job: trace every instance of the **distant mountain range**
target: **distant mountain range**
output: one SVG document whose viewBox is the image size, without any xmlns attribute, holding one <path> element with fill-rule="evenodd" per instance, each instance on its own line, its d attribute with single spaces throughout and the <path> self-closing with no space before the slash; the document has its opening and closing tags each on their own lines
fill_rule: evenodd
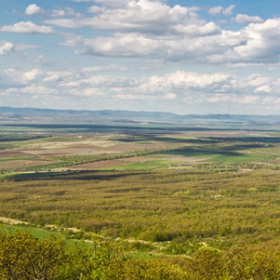
<svg viewBox="0 0 280 280">
<path fill-rule="evenodd" d="M 271 124 L 275 125 L 280 124 L 280 115 L 271 115 L 267 116 L 253 115 L 242 115 L 220 114 L 214 114 L 196 115 L 192 114 L 180 115 L 172 113 L 162 112 L 129 111 L 121 110 L 99 110 L 95 111 L 83 110 L 58 110 L 50 109 L 26 108 L 0 107 L 0 120 L 11 120 L 24 121 L 34 119 L 36 120 L 41 119 L 50 121 L 52 120 L 57 121 L 61 120 L 76 121 L 103 120 L 118 122 L 161 122 L 198 123 L 212 123 L 216 121 L 220 123 L 239 123 L 271 125 Z"/>
</svg>

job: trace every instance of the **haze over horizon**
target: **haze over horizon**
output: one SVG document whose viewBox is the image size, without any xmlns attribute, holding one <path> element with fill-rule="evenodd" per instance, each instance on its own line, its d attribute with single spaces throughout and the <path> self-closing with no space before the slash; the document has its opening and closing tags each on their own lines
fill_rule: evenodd
<svg viewBox="0 0 280 280">
<path fill-rule="evenodd" d="M 169 0 L 68 0 L 30 1 L 0 0 L 0 106 L 85 110 L 120 110 L 169 112 L 179 114 L 245 114 L 268 115 L 279 114 L 280 104 L 280 0 L 247 2 L 239 0 L 199 0 L 195 1 Z"/>
</svg>

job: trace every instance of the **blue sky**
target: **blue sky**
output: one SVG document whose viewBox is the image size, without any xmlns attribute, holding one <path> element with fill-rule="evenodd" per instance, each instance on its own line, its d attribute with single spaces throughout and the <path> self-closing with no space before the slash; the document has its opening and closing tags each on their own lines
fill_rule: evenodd
<svg viewBox="0 0 280 280">
<path fill-rule="evenodd" d="M 163 111 L 181 114 L 205 114 L 209 113 L 230 114 L 280 114 L 280 1 L 200 0 L 179 1 L 147 0 L 66 0 L 30 1 L 0 0 L 0 106 L 52 108 L 56 109 L 99 110 L 103 109 L 145 111 Z"/>
</svg>

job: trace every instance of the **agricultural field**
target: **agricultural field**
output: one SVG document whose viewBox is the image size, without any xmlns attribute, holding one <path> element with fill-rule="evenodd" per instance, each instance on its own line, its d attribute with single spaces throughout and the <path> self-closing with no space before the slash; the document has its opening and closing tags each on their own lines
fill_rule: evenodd
<svg viewBox="0 0 280 280">
<path fill-rule="evenodd" d="M 68 125 L 66 132 L 58 132 L 59 127 L 20 125 L 0 128 L 0 219 L 2 231 L 25 230 L 40 238 L 52 233 L 67 240 L 84 240 L 90 245 L 95 239 L 102 243 L 105 239 L 121 244 L 125 251 L 140 259 L 154 258 L 184 266 L 190 259 L 201 258 L 201 262 L 205 261 L 203 252 L 211 252 L 214 259 L 220 254 L 225 258 L 232 256 L 233 252 L 239 252 L 246 260 L 246 254 L 251 257 L 266 252 L 274 263 L 279 264 L 280 236 L 279 232 L 280 218 L 280 132 L 274 129 L 261 130 L 223 129 L 190 129 L 179 127 L 168 132 L 168 127 L 152 126 L 104 126 L 95 131 L 89 126 L 82 128 Z"/>
</svg>

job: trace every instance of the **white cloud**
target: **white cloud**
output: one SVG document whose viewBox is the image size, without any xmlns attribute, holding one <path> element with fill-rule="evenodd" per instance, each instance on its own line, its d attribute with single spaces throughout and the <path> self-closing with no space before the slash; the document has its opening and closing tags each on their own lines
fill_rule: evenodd
<svg viewBox="0 0 280 280">
<path fill-rule="evenodd" d="M 0 41 L 0 55 L 5 55 L 12 51 L 14 48 L 14 44 L 13 44 L 10 42 L 4 41 Z"/>
<path fill-rule="evenodd" d="M 233 10 L 235 7 L 235 5 L 230 5 L 229 7 L 225 8 L 222 12 L 224 15 L 229 16 L 232 14 Z"/>
<path fill-rule="evenodd" d="M 130 1 L 131 3 L 131 0 L 94 0 L 95 3 L 108 7 L 122 7 L 126 6 Z"/>
<path fill-rule="evenodd" d="M 280 62 L 280 42 L 278 39 L 280 35 L 280 18 L 270 19 L 266 21 L 258 23 L 252 23 L 239 30 L 235 31 L 223 30 L 213 22 L 203 23 L 191 23 L 187 21 L 182 24 L 180 19 L 176 25 L 168 21 L 166 28 L 159 24 L 160 28 L 149 29 L 148 27 L 153 21 L 146 23 L 148 18 L 142 20 L 142 16 L 140 16 L 140 21 L 136 24 L 134 18 L 129 25 L 127 19 L 118 20 L 121 22 L 120 32 L 114 32 L 105 36 L 90 38 L 83 38 L 82 36 L 73 34 L 64 34 L 65 40 L 61 45 L 72 47 L 76 47 L 76 54 L 83 54 L 104 57 L 143 57 L 175 62 L 182 61 L 186 63 L 235 64 L 247 66 L 245 64 L 276 64 Z M 85 24 L 89 19 L 58 19 L 60 23 L 64 22 L 65 26 L 76 28 Z M 107 27 L 105 25 L 101 28 L 113 28 L 113 17 L 112 23 L 108 22 Z M 153 20 L 160 22 L 162 19 L 155 14 Z M 138 28 L 138 31 L 132 31 Z"/>
<path fill-rule="evenodd" d="M 39 13 L 42 13 L 43 11 L 40 7 L 35 4 L 32 4 L 30 5 L 26 8 L 25 13 L 27 15 L 31 15 Z"/>
<path fill-rule="evenodd" d="M 128 100 L 156 100 L 156 97 L 154 96 L 142 94 L 118 94 L 115 96 L 119 99 Z"/>
<path fill-rule="evenodd" d="M 235 5 L 230 5 L 229 7 L 225 8 L 221 7 L 223 6 L 219 6 L 211 7 L 208 11 L 208 13 L 214 16 L 216 16 L 220 14 L 227 15 L 225 16 L 230 16 L 232 14 L 233 10 L 235 7 Z"/>
<path fill-rule="evenodd" d="M 98 13 L 104 12 L 106 8 L 104 7 L 95 6 L 92 6 L 87 10 L 91 13 L 95 13 L 93 14 Z"/>
<path fill-rule="evenodd" d="M 38 33 L 49 34 L 53 33 L 53 29 L 51 27 L 45 26 L 39 26 L 29 21 L 27 22 L 20 22 L 13 24 L 15 25 L 10 25 L 1 27 L 0 31 L 4 32 L 21 33 L 29 33 L 34 34 Z"/>
<path fill-rule="evenodd" d="M 214 96 L 209 98 L 208 101 L 212 103 L 228 102 L 232 100 L 233 100 L 234 96 L 235 95 L 230 96 L 230 95 L 219 94 L 215 94 Z"/>
<path fill-rule="evenodd" d="M 43 95 L 46 96 L 52 94 L 72 98 L 79 96 L 83 98 L 91 98 L 98 96 L 107 104 L 113 100 L 125 100 L 130 101 L 136 104 L 143 101 L 148 100 L 162 104 L 172 101 L 177 103 L 192 104 L 231 104 L 230 106 L 234 106 L 234 104 L 259 104 L 264 103 L 269 105 L 279 98 L 278 90 L 280 85 L 280 79 L 277 79 L 257 74 L 241 78 L 229 73 L 221 73 L 205 74 L 193 72 L 177 71 L 162 75 L 147 76 L 136 78 L 131 78 L 123 76 L 105 75 L 96 75 L 93 73 L 104 69 L 108 66 L 98 66 L 91 68 L 89 67 L 83 68 L 79 71 L 49 71 L 45 72 L 39 69 L 33 69 L 29 71 L 22 71 L 11 68 L 5 71 L 6 78 L 2 75 L 2 81 L 10 81 L 11 87 L 1 91 L 1 95 L 17 94 L 18 96 L 23 95 L 28 95 L 38 98 Z M 114 69 L 115 65 L 110 65 L 107 67 Z"/>
<path fill-rule="evenodd" d="M 87 67 L 82 69 L 81 71 L 84 72 L 92 72 L 109 71 L 126 71 L 130 69 L 131 68 L 115 65 L 110 65 L 106 66 L 101 66 Z"/>
<path fill-rule="evenodd" d="M 210 8 L 208 11 L 208 13 L 215 16 L 221 14 L 224 9 L 222 6 L 217 6 Z"/>
<path fill-rule="evenodd" d="M 74 34 L 75 33 L 65 33 L 63 34 L 62 34 L 65 40 L 65 41 L 60 43 L 60 45 L 71 47 L 74 47 L 78 45 L 84 41 L 82 40 L 84 40 L 82 36 Z"/>
<path fill-rule="evenodd" d="M 164 98 L 170 100 L 176 99 L 177 97 L 178 96 L 174 93 L 170 93 L 166 94 Z"/>
<path fill-rule="evenodd" d="M 208 61 L 211 63 L 236 63 L 240 64 L 244 63 L 253 64 L 276 64 L 280 62 L 280 42 L 278 39 L 280 35 L 280 18 L 274 18 L 261 23 L 252 23 L 240 30 L 235 32 L 226 31 L 222 31 L 222 34 L 215 39 L 216 43 L 223 44 L 228 44 L 228 46 L 224 48 L 218 53 L 213 53 L 208 56 Z M 233 45 L 230 45 L 231 41 Z"/>
<path fill-rule="evenodd" d="M 44 73 L 39 69 L 33 69 L 29 71 L 21 71 L 14 68 L 9 68 L 5 70 L 4 69 L 4 73 L 8 79 L 9 81 L 10 79 L 11 83 L 18 84 L 26 84 L 35 79 L 40 75 Z"/>
<path fill-rule="evenodd" d="M 31 84 L 19 90 L 23 93 L 26 94 L 38 94 L 43 95 L 52 94 L 56 94 L 59 92 L 55 89 L 49 88 L 41 85 Z"/>
<path fill-rule="evenodd" d="M 58 92 L 58 91 L 54 89 L 32 83 L 30 85 L 20 88 L 11 87 L 3 92 L 7 95 L 15 94 L 20 95 L 24 94 L 25 95 L 40 95 L 57 94 Z"/>
<path fill-rule="evenodd" d="M 233 88 L 233 84 L 236 79 L 235 77 L 228 74 L 219 73 L 211 74 L 201 74 L 190 72 L 178 71 L 161 77 L 159 76 L 153 76 L 147 79 L 139 88 L 144 92 L 150 91 L 161 92 L 167 92 L 168 95 L 171 90 L 176 90 L 180 92 L 193 91 L 219 92 L 225 91 L 223 87 L 225 85 L 229 86 L 226 90 L 227 92 L 229 88 Z"/>
<path fill-rule="evenodd" d="M 271 89 L 269 85 L 263 85 L 259 87 L 254 90 L 254 93 L 262 92 L 263 93 L 270 93 L 271 91 Z"/>
<path fill-rule="evenodd" d="M 148 0 L 139 0 L 138 2 L 130 1 L 125 7 L 121 7 L 114 9 L 109 9 L 99 8 L 95 6 L 91 7 L 89 11 L 98 12 L 97 15 L 91 18 L 79 18 L 57 19 L 45 20 L 46 23 L 69 28 L 79 28 L 85 26 L 89 26 L 95 29 L 104 30 L 109 30 L 121 32 L 142 32 L 156 34 L 171 34 L 176 31 L 175 27 L 180 24 L 181 25 L 204 23 L 204 21 L 200 20 L 195 12 L 197 8 L 189 8 L 178 5 L 171 8 L 163 3 L 157 1 L 153 2 Z"/>
<path fill-rule="evenodd" d="M 248 82 L 247 85 L 249 86 L 258 87 L 266 84 L 271 82 L 272 80 L 272 78 L 271 77 L 267 77 L 258 75 L 251 75 L 247 78 Z"/>
<path fill-rule="evenodd" d="M 84 24 L 83 20 L 76 19 L 60 18 L 58 19 L 46 20 L 45 23 L 46 23 L 54 25 L 71 29 L 75 29 L 80 28 L 84 26 L 86 26 L 86 24 Z"/>
<path fill-rule="evenodd" d="M 238 14 L 236 17 L 231 19 L 233 21 L 241 24 L 256 23 L 260 23 L 264 21 L 258 16 L 249 16 L 245 14 Z"/>
<path fill-rule="evenodd" d="M 50 71 L 48 72 L 47 73 L 47 77 L 43 79 L 43 82 L 55 82 L 62 81 L 67 78 L 76 75 L 76 73 L 71 71 Z"/>
<path fill-rule="evenodd" d="M 145 34 L 133 33 L 128 33 L 124 34 L 118 33 L 113 37 L 99 37 L 92 39 L 84 39 L 82 43 L 84 47 L 77 52 L 79 54 L 89 54 L 98 56 L 135 57 L 151 57 L 171 61 L 186 61 L 190 63 L 208 61 L 208 57 L 214 54 L 221 55 L 230 48 L 240 44 L 240 42 L 245 40 L 241 36 L 231 32 L 231 33 L 219 35 L 220 30 L 213 23 L 209 23 L 201 27 L 190 27 L 179 31 L 185 32 L 183 37 L 182 35 L 170 38 L 145 36 Z M 194 31 L 197 30 L 198 34 Z"/>
<path fill-rule="evenodd" d="M 82 3 L 83 2 L 91 2 L 93 0 L 71 0 L 74 2 Z"/>
<path fill-rule="evenodd" d="M 260 98 L 259 96 L 249 95 L 247 96 L 246 96 L 242 98 L 239 99 L 238 102 L 246 104 L 249 104 L 254 103 L 254 102 L 259 100 Z"/>
<path fill-rule="evenodd" d="M 51 60 L 44 57 L 43 55 L 40 55 L 32 59 L 28 59 L 28 60 L 33 62 L 37 64 L 45 65 L 49 65 L 52 61 Z"/>
<path fill-rule="evenodd" d="M 32 45 L 24 44 L 20 43 L 22 44 L 17 44 L 14 49 L 16 50 L 14 51 L 22 51 L 34 49 L 39 49 L 42 47 L 38 45 Z"/>
<path fill-rule="evenodd" d="M 0 54 L 2 58 L 0 73 L 1 94 L 15 93 L 17 97 L 24 96 L 26 103 L 33 97 L 39 97 L 38 103 L 45 98 L 55 106 L 68 106 L 71 101 L 73 106 L 99 106 L 116 108 L 130 104 L 135 104 L 130 109 L 152 108 L 166 109 L 175 111 L 181 106 L 181 112 L 189 109 L 196 111 L 192 104 L 203 110 L 208 109 L 206 104 L 212 103 L 211 110 L 219 109 L 220 104 L 232 104 L 240 108 L 249 108 L 253 104 L 265 104 L 272 105 L 280 99 L 280 79 L 276 79 L 280 66 L 280 19 L 276 17 L 263 21 L 260 13 L 253 16 L 241 14 L 241 5 L 234 10 L 234 5 L 210 7 L 208 13 L 219 18 L 209 22 L 209 15 L 205 17 L 205 8 L 187 7 L 188 3 L 160 0 L 67 0 L 66 5 L 50 5 L 42 18 L 34 17 L 46 23 L 32 22 L 4 22 L 0 27 L 1 32 L 27 33 L 23 35 L 1 34 L 14 39 L 0 39 Z M 51 42 L 39 41 L 37 36 L 26 36 L 32 33 L 53 34 L 56 28 L 63 31 L 51 37 Z M 26 14 L 33 15 L 44 12 L 37 2 L 26 7 Z M 56 94 L 63 100 L 56 104 L 48 95 Z M 23 17 L 22 13 L 13 11 L 13 19 Z M 66 33 L 59 26 L 71 29 L 72 33 Z M 161 107 L 162 104 L 171 104 L 176 107 Z M 11 53 L 14 59 L 2 56 Z M 73 5 L 73 1 L 86 3 Z M 247 75 L 259 72 L 268 74 Z M 205 68 L 205 73 L 195 73 L 201 70 Z M 73 54 L 90 55 L 81 57 Z M 227 24 L 222 26 L 221 19 Z M 58 42 L 60 35 L 63 42 Z M 237 23 L 244 24 L 241 28 Z"/>
<path fill-rule="evenodd" d="M 62 17 L 66 15 L 65 11 L 63 10 L 53 10 L 51 16 L 54 17 Z"/>
</svg>

